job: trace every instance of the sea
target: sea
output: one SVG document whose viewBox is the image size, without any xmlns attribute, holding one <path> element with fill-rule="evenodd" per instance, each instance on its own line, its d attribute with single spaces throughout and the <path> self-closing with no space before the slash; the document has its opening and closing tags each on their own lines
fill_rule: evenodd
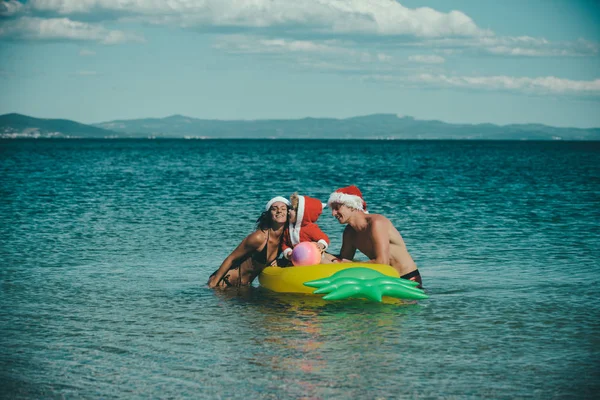
<svg viewBox="0 0 600 400">
<path fill-rule="evenodd" d="M 193 140 L 0 140 L 0 398 L 15 399 L 111 398 L 150 399 L 594 399 L 600 392 L 600 142 L 460 141 Z M 206 286 L 207 278 L 250 232 L 269 198 L 296 192 L 326 201 L 333 190 L 352 184 L 359 186 L 371 212 L 383 214 L 398 228 L 421 272 L 429 299 L 396 304 L 383 304 L 359 299 L 328 302 L 315 295 L 276 294 L 260 287 L 257 280 L 251 288 L 212 290 Z M 331 253 L 340 250 L 343 228 L 326 208 L 318 223 L 331 239 Z"/>
</svg>

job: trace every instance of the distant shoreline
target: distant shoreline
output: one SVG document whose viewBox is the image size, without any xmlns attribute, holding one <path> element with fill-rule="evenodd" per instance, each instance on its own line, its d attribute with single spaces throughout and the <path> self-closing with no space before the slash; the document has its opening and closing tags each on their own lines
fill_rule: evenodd
<svg viewBox="0 0 600 400">
<path fill-rule="evenodd" d="M 538 124 L 518 124 L 501 126 L 492 124 L 451 124 L 435 120 L 418 120 L 412 117 L 393 114 L 376 114 L 342 119 L 326 118 L 309 118 L 289 120 L 236 120 L 228 121 L 199 119 L 176 115 L 170 117 L 112 121 L 91 125 L 82 124 L 75 121 L 60 119 L 41 119 L 15 113 L 0 115 L 0 138 L 11 139 L 59 139 L 135 139 L 222 140 L 236 139 L 245 140 L 416 140 L 471 140 L 600 141 L 600 128 L 561 128 Z"/>
<path fill-rule="evenodd" d="M 101 141 L 110 142 L 125 141 L 132 142 L 136 141 L 143 142 L 141 141 L 153 142 L 151 141 L 164 142 L 170 141 L 209 142 L 239 141 L 243 142 L 256 141 L 281 142 L 289 141 L 300 142 L 312 142 L 316 141 L 325 142 L 483 142 L 490 143 L 494 142 L 499 143 L 559 143 L 600 143 L 600 139 L 582 140 L 575 139 L 571 140 L 564 139 L 556 140 L 532 139 L 415 139 L 411 138 L 407 139 L 399 138 L 390 139 L 362 138 L 207 138 L 199 139 L 158 137 L 156 138 L 144 138 L 140 137 L 132 138 L 95 138 L 73 137 L 20 137 L 14 138 L 0 137 L 0 141 L 35 141 L 54 142 Z"/>
</svg>

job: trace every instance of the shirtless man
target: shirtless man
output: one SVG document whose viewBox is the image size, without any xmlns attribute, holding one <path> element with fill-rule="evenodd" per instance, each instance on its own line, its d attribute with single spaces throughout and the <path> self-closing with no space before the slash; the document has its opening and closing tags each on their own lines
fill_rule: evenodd
<svg viewBox="0 0 600 400">
<path fill-rule="evenodd" d="M 366 210 L 367 206 L 360 191 L 355 185 L 339 189 L 332 193 L 328 201 L 328 205 L 332 210 L 332 215 L 342 224 L 347 224 L 343 234 L 343 241 L 340 256 L 344 261 L 353 259 L 357 249 L 370 258 L 371 263 L 390 265 L 397 270 L 401 278 L 413 280 L 422 284 L 421 276 L 414 261 L 408 252 L 405 244 L 399 232 L 385 216 L 376 214 L 369 214 Z"/>
</svg>

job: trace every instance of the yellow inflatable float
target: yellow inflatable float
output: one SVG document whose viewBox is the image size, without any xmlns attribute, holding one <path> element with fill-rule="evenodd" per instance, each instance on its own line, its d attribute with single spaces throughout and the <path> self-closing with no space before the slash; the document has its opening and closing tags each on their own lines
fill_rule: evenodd
<svg viewBox="0 0 600 400">
<path fill-rule="evenodd" d="M 417 288 L 418 283 L 400 278 L 398 273 L 395 269 L 388 265 L 364 263 L 334 263 L 280 268 L 282 267 L 266 267 L 258 277 L 260 285 L 274 292 L 285 293 L 324 294 L 323 300 L 337 300 L 352 297 L 365 298 L 381 302 L 383 296 L 405 299 L 424 299 L 429 297 L 421 290 Z"/>
</svg>

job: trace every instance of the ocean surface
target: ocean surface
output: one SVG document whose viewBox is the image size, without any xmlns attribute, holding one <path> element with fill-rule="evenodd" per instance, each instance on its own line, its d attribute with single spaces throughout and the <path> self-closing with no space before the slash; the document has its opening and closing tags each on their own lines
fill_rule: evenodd
<svg viewBox="0 0 600 400">
<path fill-rule="evenodd" d="M 51 398 L 354 399 L 523 398 L 592 399 L 600 392 L 600 142 L 344 141 L 0 140 L 0 398 Z M 206 280 L 235 246 L 250 232 L 266 201 L 275 195 L 306 194 L 325 201 L 334 189 L 354 183 L 361 188 L 371 212 L 387 215 L 402 234 L 420 270 L 429 299 L 397 306 L 357 300 L 328 302 L 312 296 L 274 294 L 258 287 L 220 291 L 207 289 Z M 326 211 L 318 223 L 331 238 L 333 251 L 339 251 L 343 227 Z"/>
</svg>

